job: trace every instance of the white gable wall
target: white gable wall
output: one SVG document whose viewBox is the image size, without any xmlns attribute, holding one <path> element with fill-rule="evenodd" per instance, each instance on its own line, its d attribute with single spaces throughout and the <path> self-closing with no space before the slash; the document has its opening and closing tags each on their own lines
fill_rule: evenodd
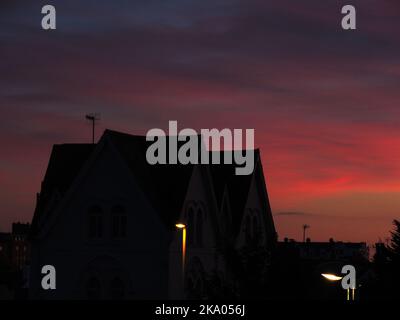
<svg viewBox="0 0 400 320">
<path fill-rule="evenodd" d="M 195 214 L 200 207 L 203 213 L 202 241 L 202 245 L 195 244 L 191 245 L 188 240 L 186 255 L 186 272 L 190 269 L 191 262 L 195 259 L 200 260 L 205 272 L 210 273 L 214 270 L 222 268 L 221 260 L 216 251 L 217 244 L 216 233 L 216 221 L 215 204 L 211 193 L 207 175 L 203 167 L 198 166 L 194 168 L 180 217 L 180 222 L 184 223 L 188 225 L 187 232 L 188 239 L 195 231 L 190 229 L 188 218 L 189 207 L 193 209 Z M 181 253 L 182 255 L 182 231 L 177 229 L 174 239 L 171 244 L 170 249 L 171 254 L 170 265 L 170 297 L 174 299 L 178 298 L 182 298 L 183 294 L 182 289 L 182 274 L 174 270 L 182 270 Z"/>
<path fill-rule="evenodd" d="M 38 290 L 39 296 L 44 298 L 73 297 L 85 297 L 85 279 L 88 275 L 85 271 L 92 260 L 105 257 L 104 261 L 114 261 L 108 268 L 113 268 L 112 264 L 115 264 L 116 273 L 122 273 L 129 279 L 131 286 L 127 288 L 128 297 L 153 298 L 167 297 L 168 249 L 168 235 L 157 214 L 149 204 L 145 197 L 135 182 L 133 176 L 119 156 L 110 145 L 106 143 L 103 149 L 86 174 L 81 183 L 76 188 L 70 200 L 59 214 L 49 233 L 40 243 L 41 252 L 35 251 L 37 265 L 51 264 L 55 266 L 57 271 L 57 289 L 48 291 Z M 126 239 L 116 240 L 111 238 L 111 220 L 110 209 L 116 205 L 123 205 L 126 209 L 128 219 Z M 88 218 L 87 209 L 93 205 L 99 205 L 103 211 L 103 238 L 99 240 L 89 240 L 88 235 Z M 37 273 L 33 275 L 34 285 L 38 287 L 40 277 Z M 105 292 L 109 284 L 103 283 Z M 39 258 L 46 257 L 46 261 Z"/>
<path fill-rule="evenodd" d="M 239 232 L 236 239 L 236 249 L 242 249 L 246 244 L 246 216 L 250 216 L 252 219 L 254 215 L 257 217 L 260 227 L 261 233 L 261 245 L 266 245 L 267 233 L 266 225 L 265 220 L 266 219 L 263 207 L 264 198 L 261 193 L 263 191 L 257 186 L 256 176 L 257 172 L 256 171 L 252 178 L 246 203 Z"/>
</svg>

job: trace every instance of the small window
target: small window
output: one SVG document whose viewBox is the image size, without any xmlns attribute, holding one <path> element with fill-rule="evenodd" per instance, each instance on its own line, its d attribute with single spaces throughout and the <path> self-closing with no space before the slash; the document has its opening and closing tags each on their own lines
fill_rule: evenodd
<svg viewBox="0 0 400 320">
<path fill-rule="evenodd" d="M 112 219 L 111 226 L 112 228 L 111 233 L 113 238 L 125 238 L 127 235 L 127 218 L 126 211 L 123 207 L 118 205 L 118 206 L 113 207 L 111 211 Z"/>
<path fill-rule="evenodd" d="M 103 213 L 100 207 L 96 206 L 94 206 L 89 209 L 89 215 L 88 220 L 89 218 L 88 225 L 88 232 L 89 238 L 93 239 L 102 238 L 103 234 Z"/>
</svg>

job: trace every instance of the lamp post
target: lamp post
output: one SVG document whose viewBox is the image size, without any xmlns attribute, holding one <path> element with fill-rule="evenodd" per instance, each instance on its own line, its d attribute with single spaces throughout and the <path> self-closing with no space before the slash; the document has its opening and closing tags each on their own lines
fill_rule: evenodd
<svg viewBox="0 0 400 320">
<path fill-rule="evenodd" d="M 177 223 L 175 226 L 177 229 L 182 230 L 182 284 L 183 290 L 184 292 L 184 287 L 185 271 L 185 267 L 186 249 L 186 235 L 187 231 L 186 229 L 186 225 L 182 223 Z"/>
<path fill-rule="evenodd" d="M 321 275 L 326 279 L 329 281 L 334 282 L 342 280 L 343 278 L 342 276 L 338 276 L 334 274 L 326 273 L 322 273 Z M 347 289 L 347 301 L 351 300 L 350 299 L 350 289 Z M 352 299 L 354 302 L 355 298 L 355 290 L 353 287 L 352 292 Z"/>
<path fill-rule="evenodd" d="M 324 273 L 320 274 L 326 279 L 330 281 L 338 281 L 342 279 L 343 277 L 335 275 L 335 274 Z"/>
</svg>

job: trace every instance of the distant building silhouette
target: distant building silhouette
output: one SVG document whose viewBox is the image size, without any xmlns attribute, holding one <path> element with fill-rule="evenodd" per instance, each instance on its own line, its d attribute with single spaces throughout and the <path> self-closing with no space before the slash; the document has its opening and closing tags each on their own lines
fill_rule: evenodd
<svg viewBox="0 0 400 320">
<path fill-rule="evenodd" d="M 14 299 L 12 298 L 22 299 L 26 297 L 27 279 L 30 257 L 30 244 L 28 239 L 30 224 L 18 223 L 13 223 L 11 233 L 0 233 L 0 300 L 5 299 Z"/>
<path fill-rule="evenodd" d="M 300 259 L 315 260 L 321 261 L 328 260 L 350 260 L 356 258 L 369 259 L 369 252 L 367 244 L 363 242 L 356 243 L 352 242 L 335 241 L 331 238 L 329 242 L 312 242 L 308 238 L 306 242 L 285 241 L 278 243 L 278 249 L 284 250 L 287 248 L 296 252 Z"/>
<path fill-rule="evenodd" d="M 327 242 L 313 242 L 309 239 L 305 242 L 298 242 L 286 238 L 285 240 L 277 243 L 274 259 L 275 264 L 274 269 L 275 278 L 280 279 L 275 285 L 275 297 L 286 299 L 330 299 L 345 300 L 345 293 L 341 287 L 340 282 L 330 282 L 322 277 L 323 273 L 342 275 L 342 267 L 346 265 L 352 265 L 356 268 L 358 285 L 365 285 L 369 279 L 371 266 L 369 260 L 368 246 L 364 242 L 358 243 L 335 241 L 331 239 Z M 357 287 L 357 300 L 360 296 L 360 287 Z"/>
<path fill-rule="evenodd" d="M 29 234 L 30 224 L 17 223 L 13 223 L 11 233 L 0 233 L 0 258 L 4 263 L 8 265 L 14 270 L 19 270 L 23 268 L 29 262 L 30 252 L 30 246 L 27 238 Z"/>
<path fill-rule="evenodd" d="M 238 280 L 230 257 L 232 252 L 239 254 L 255 246 L 271 251 L 277 240 L 262 168 L 259 151 L 255 151 L 255 171 L 250 176 L 235 176 L 235 165 L 149 165 L 145 157 L 148 143 L 143 137 L 106 130 L 98 144 L 66 144 L 54 146 L 38 198 L 32 224 L 32 254 L 30 292 L 31 298 L 50 299 L 94 299 L 200 298 L 210 297 L 209 282 L 212 288 L 222 283 L 234 288 Z M 57 269 L 57 290 L 41 290 L 41 267 L 48 264 Z M 178 221 L 187 225 L 187 250 L 184 285 L 182 289 L 181 256 L 181 231 L 174 227 Z"/>
</svg>

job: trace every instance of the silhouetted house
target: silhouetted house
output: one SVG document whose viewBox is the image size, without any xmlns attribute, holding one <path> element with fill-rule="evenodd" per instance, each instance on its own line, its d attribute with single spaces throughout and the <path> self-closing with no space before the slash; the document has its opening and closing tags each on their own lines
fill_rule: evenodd
<svg viewBox="0 0 400 320">
<path fill-rule="evenodd" d="M 0 257 L 4 259 L 2 260 L 8 259 L 6 260 L 10 260 L 11 256 L 11 244 L 12 240 L 11 235 L 10 233 L 5 233 L 1 232 L 0 235 Z"/>
<path fill-rule="evenodd" d="M 255 171 L 250 176 L 235 176 L 233 165 L 149 165 L 146 160 L 146 151 L 149 144 L 145 138 L 106 130 L 98 144 L 66 144 L 54 146 L 38 198 L 32 224 L 32 253 L 30 293 L 32 298 L 45 299 L 86 298 L 102 299 L 117 298 L 139 299 L 156 298 L 182 298 L 181 240 L 182 232 L 174 226 L 178 221 L 187 224 L 187 249 L 185 273 L 185 297 L 207 298 L 206 284 L 212 277 L 235 286 L 236 281 L 225 253 L 232 250 L 237 252 L 255 244 L 269 250 L 275 243 L 276 235 L 262 169 L 259 152 L 255 151 Z M 45 265 L 52 265 L 56 268 L 57 290 L 41 290 L 41 268 Z"/>
<path fill-rule="evenodd" d="M 21 298 L 27 285 L 27 277 L 25 276 L 29 267 L 30 253 L 30 245 L 28 239 L 30 224 L 17 223 L 13 223 L 11 233 L 0 233 L 0 300 L 4 299 Z"/>
<path fill-rule="evenodd" d="M 347 261 L 354 259 L 360 259 L 360 258 L 368 260 L 369 256 L 368 248 L 365 242 L 354 243 L 354 242 L 331 241 L 329 242 L 310 242 L 303 244 L 299 244 L 300 253 L 300 257 L 304 259 L 328 260 L 333 259 Z"/>
<path fill-rule="evenodd" d="M 0 233 L 0 261 L 9 266 L 14 270 L 19 270 L 23 268 L 29 262 L 30 252 L 30 247 L 27 237 L 28 239 L 30 225 L 29 223 L 25 224 L 21 223 L 13 223 L 11 233 Z"/>
</svg>

